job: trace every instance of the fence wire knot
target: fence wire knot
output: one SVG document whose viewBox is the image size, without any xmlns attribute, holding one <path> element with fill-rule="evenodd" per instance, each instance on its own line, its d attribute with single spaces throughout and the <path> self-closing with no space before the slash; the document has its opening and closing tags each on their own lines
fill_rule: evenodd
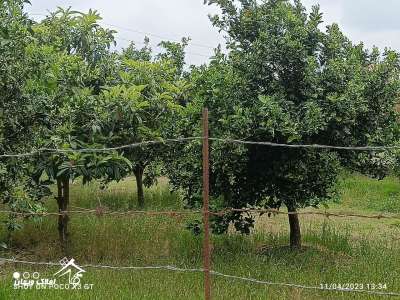
<svg viewBox="0 0 400 300">
<path fill-rule="evenodd" d="M 106 210 L 105 208 L 101 206 L 97 206 L 95 212 L 96 216 L 100 217 L 103 216 Z"/>
</svg>

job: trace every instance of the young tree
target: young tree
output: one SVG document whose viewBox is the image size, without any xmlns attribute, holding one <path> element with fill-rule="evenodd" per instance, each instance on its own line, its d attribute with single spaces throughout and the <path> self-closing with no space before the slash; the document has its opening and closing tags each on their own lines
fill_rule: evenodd
<svg viewBox="0 0 400 300">
<path fill-rule="evenodd" d="M 184 129 L 192 128 L 191 134 L 198 134 L 201 107 L 210 108 L 210 127 L 212 136 L 258 141 L 293 144 L 322 144 L 346 146 L 383 145 L 392 144 L 397 134 L 396 114 L 394 108 L 399 89 L 399 57 L 395 51 L 385 50 L 381 55 L 377 49 L 370 51 L 361 44 L 355 45 L 343 35 L 336 24 L 328 26 L 323 33 L 319 28 L 323 17 L 316 5 L 308 15 L 300 1 L 276 0 L 252 1 L 210 0 L 207 4 L 217 4 L 221 9 L 222 15 L 212 17 L 213 24 L 226 33 L 229 53 L 227 58 L 218 53 L 210 65 L 195 69 L 192 73 L 192 102 L 188 105 L 186 114 L 191 115 Z M 309 206 L 316 207 L 335 196 L 335 185 L 341 166 L 364 168 L 360 158 L 382 162 L 382 156 L 377 153 L 361 154 L 323 150 L 279 148 L 256 145 L 243 146 L 213 142 L 211 158 L 211 191 L 214 197 L 214 207 L 255 207 L 278 208 L 284 205 L 292 213 Z M 171 168 L 180 172 L 171 171 L 172 184 L 185 189 L 190 204 L 195 204 L 200 197 L 200 182 L 194 174 L 200 174 L 201 167 L 198 159 L 193 159 L 193 146 L 184 148 L 179 158 Z M 253 216 L 233 213 L 215 219 L 214 228 L 215 232 L 225 232 L 231 221 L 240 232 L 248 233 L 254 222 Z M 297 214 L 289 214 L 291 248 L 301 248 L 301 236 L 299 220 Z M 384 177 L 384 167 L 372 171 Z"/>
<path fill-rule="evenodd" d="M 128 52 L 123 53 L 119 71 L 112 85 L 105 88 L 100 97 L 99 114 L 102 118 L 101 120 L 103 136 L 107 138 L 106 144 L 110 146 L 119 146 L 153 140 L 162 140 L 166 135 L 168 126 L 173 118 L 177 118 L 181 109 L 178 101 L 181 90 L 175 77 L 176 69 L 168 60 L 151 61 L 145 60 L 134 60 L 127 58 L 134 53 L 131 47 Z M 145 204 L 144 193 L 144 174 L 146 174 L 147 184 L 152 184 L 156 176 L 156 171 L 162 161 L 166 151 L 165 145 L 160 144 L 149 147 L 135 147 L 124 149 L 120 153 L 130 160 L 133 166 L 133 172 L 136 178 L 138 205 L 143 208 Z"/>
<path fill-rule="evenodd" d="M 69 204 L 69 186 L 71 181 L 81 177 L 84 184 L 94 179 L 111 180 L 120 180 L 131 166 L 129 162 L 115 152 L 82 152 L 82 148 L 104 148 L 99 131 L 99 116 L 95 114 L 98 103 L 97 96 L 115 65 L 114 55 L 109 53 L 109 48 L 113 40 L 112 32 L 102 28 L 97 23 L 100 19 L 96 12 L 91 11 L 87 14 L 60 9 L 33 27 L 35 39 L 31 44 L 30 48 L 33 55 L 46 54 L 45 59 L 37 68 L 37 76 L 32 79 L 27 89 L 30 93 L 34 93 L 47 99 L 43 106 L 45 110 L 47 123 L 36 144 L 38 148 L 60 149 L 60 152 L 50 153 L 44 152 L 37 158 L 33 177 L 38 184 L 45 183 L 50 184 L 56 181 L 58 190 L 56 198 L 60 213 L 66 211 Z M 60 238 L 63 248 L 67 251 L 68 231 L 67 233 L 68 216 L 63 213 L 59 216 L 58 227 Z M 48 175 L 43 182 L 43 174 Z"/>
</svg>

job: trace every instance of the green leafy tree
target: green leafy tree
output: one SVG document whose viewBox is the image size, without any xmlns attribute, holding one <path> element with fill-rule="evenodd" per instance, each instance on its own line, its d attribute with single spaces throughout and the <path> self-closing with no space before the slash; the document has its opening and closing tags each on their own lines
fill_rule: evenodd
<svg viewBox="0 0 400 300">
<path fill-rule="evenodd" d="M 226 0 L 205 1 L 217 5 L 223 14 L 211 17 L 212 23 L 227 35 L 228 56 L 217 53 L 210 65 L 195 68 L 191 74 L 192 86 L 192 100 L 186 108 L 187 117 L 182 124 L 186 133 L 191 129 L 191 135 L 198 135 L 200 131 L 200 115 L 202 106 L 210 108 L 210 127 L 212 136 L 257 141 L 293 144 L 321 144 L 346 146 L 389 145 L 395 141 L 398 135 L 396 116 L 394 108 L 399 92 L 399 56 L 395 51 L 385 50 L 382 54 L 375 48 L 371 51 L 359 44 L 355 45 L 341 32 L 336 24 L 328 25 L 325 32 L 321 31 L 322 16 L 317 5 L 308 14 L 300 1 L 274 0 L 255 1 L 251 0 L 232 1 Z M 384 154 L 373 152 L 359 154 L 355 152 L 269 147 L 258 145 L 238 145 L 213 142 L 211 157 L 211 192 L 213 196 L 213 208 L 233 207 L 238 208 L 252 207 L 279 208 L 284 206 L 292 213 L 306 207 L 317 207 L 336 196 L 336 183 L 342 166 L 357 169 L 381 178 L 387 173 Z M 184 189 L 190 206 L 199 205 L 201 194 L 201 168 L 199 156 L 192 155 L 195 148 L 198 154 L 200 145 L 194 144 L 182 148 L 179 154 L 180 159 L 173 162 L 170 169 L 172 184 Z M 224 233 L 232 222 L 240 232 L 249 233 L 254 223 L 254 216 L 249 214 L 233 213 L 214 219 L 214 232 Z M 301 248 L 301 236 L 299 220 L 297 214 L 290 214 L 289 219 L 291 248 Z"/>
<path fill-rule="evenodd" d="M 185 62 L 185 49 L 189 43 L 190 39 L 188 38 L 182 38 L 181 42 L 163 41 L 158 45 L 164 49 L 164 51 L 156 56 L 158 60 L 167 60 L 171 62 L 174 66 L 176 68 L 175 72 L 178 79 L 182 76 L 184 72 Z"/>
<path fill-rule="evenodd" d="M 146 59 L 132 60 L 138 57 L 131 47 L 121 57 L 120 70 L 112 85 L 107 86 L 100 96 L 99 110 L 98 114 L 101 118 L 101 127 L 106 144 L 113 147 L 153 140 L 161 141 L 168 133 L 168 126 L 174 118 L 178 118 L 181 108 L 178 101 L 181 93 L 181 85 L 177 84 L 176 75 L 176 68 L 168 60 L 150 61 Z M 143 186 L 152 184 L 159 173 L 160 166 L 166 151 L 166 145 L 161 144 L 148 147 L 134 147 L 121 150 L 121 154 L 132 162 L 133 172 L 136 177 L 138 205 L 143 208 L 145 203 Z"/>
<path fill-rule="evenodd" d="M 35 140 L 45 123 L 42 106 L 44 99 L 26 91 L 26 87 L 32 78 L 36 76 L 36 68 L 45 54 L 38 56 L 33 56 L 29 50 L 29 46 L 34 38 L 32 28 L 33 23 L 23 11 L 23 7 L 30 1 L 9 0 L 0 2 L 0 153 L 18 153 L 29 152 L 35 144 Z M 50 191 L 44 186 L 36 185 L 31 178 L 32 160 L 28 157 L 9 157 L 0 159 L 0 191 L 1 201 L 9 206 L 10 210 L 14 212 L 23 212 L 27 213 L 40 211 L 44 209 L 39 200 Z M 17 222 L 17 215 L 12 213 L 6 222 L 7 228 L 11 231 L 20 227 L 20 223 Z"/>
<path fill-rule="evenodd" d="M 145 37 L 144 41 L 144 45 L 140 50 L 136 47 L 135 43 L 131 42 L 129 46 L 127 48 L 123 49 L 122 56 L 123 58 L 132 60 L 147 61 L 151 61 L 153 58 L 153 54 L 152 49 L 150 45 L 150 41 L 148 37 Z"/>
<path fill-rule="evenodd" d="M 77 56 L 83 59 L 87 65 L 88 71 L 88 76 L 80 79 L 84 85 L 92 87 L 94 93 L 98 94 L 101 88 L 113 74 L 116 67 L 115 62 L 115 54 L 110 52 L 110 46 L 116 44 L 114 37 L 115 31 L 101 27 L 99 23 L 102 19 L 96 10 L 90 10 L 86 13 L 71 10 L 71 8 L 65 9 L 59 8 L 54 12 L 49 14 L 45 19 L 35 26 L 35 32 L 39 43 L 48 45 L 61 52 L 65 52 L 68 55 Z"/>
<path fill-rule="evenodd" d="M 96 114 L 97 96 L 115 67 L 115 56 L 108 51 L 113 40 L 112 32 L 101 28 L 97 23 L 100 19 L 96 12 L 91 11 L 87 14 L 60 9 L 33 27 L 35 38 L 29 48 L 33 55 L 40 55 L 46 53 L 45 58 L 37 68 L 37 76 L 30 81 L 27 89 L 31 93 L 47 99 L 44 105 L 45 114 L 47 123 L 36 143 L 37 148 L 61 149 L 61 152 L 51 153 L 43 153 L 37 157 L 33 177 L 38 185 L 57 183 L 58 192 L 56 198 L 60 212 L 67 211 L 69 202 L 69 186 L 71 181 L 81 177 L 84 184 L 94 179 L 107 181 L 120 180 L 130 167 L 130 162 L 115 152 L 88 152 L 81 149 L 94 148 L 105 148 L 99 133 L 99 118 Z M 58 227 L 61 242 L 63 247 L 67 251 L 68 239 L 68 216 L 64 214 L 59 216 Z"/>
</svg>

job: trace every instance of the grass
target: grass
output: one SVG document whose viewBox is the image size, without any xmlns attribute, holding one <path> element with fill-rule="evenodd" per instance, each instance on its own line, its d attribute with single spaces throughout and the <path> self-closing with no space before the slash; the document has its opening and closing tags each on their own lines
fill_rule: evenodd
<svg viewBox="0 0 400 300">
<path fill-rule="evenodd" d="M 388 177 L 381 181 L 376 180 L 360 175 L 355 175 L 351 176 L 347 176 L 342 185 L 342 196 L 341 207 L 346 208 L 368 211 L 383 212 L 400 213 L 400 183 L 398 178 L 394 177 Z"/>
<path fill-rule="evenodd" d="M 223 273 L 275 282 L 287 282 L 318 287 L 322 283 L 387 283 L 388 290 L 400 292 L 400 225 L 399 221 L 366 219 L 336 219 L 305 215 L 301 217 L 304 248 L 298 251 L 290 251 L 286 246 L 288 242 L 287 223 L 285 216 L 259 217 L 254 232 L 248 237 L 232 232 L 223 236 L 213 236 L 212 269 Z M 187 222 L 200 216 L 171 217 L 161 216 L 148 217 L 82 216 L 73 215 L 70 223 L 71 241 L 71 255 L 80 264 L 102 264 L 123 266 L 172 265 L 184 268 L 202 268 L 202 236 L 194 236 L 185 229 Z M 93 290 L 70 291 L 52 290 L 12 290 L 12 272 L 36 271 L 50 278 L 59 268 L 4 264 L 0 268 L 0 299 L 203 299 L 203 273 L 183 273 L 161 270 L 134 271 L 130 270 L 117 271 L 86 268 L 82 282 L 94 284 Z M 400 206 L 399 199 L 400 186 L 395 178 L 390 178 L 377 182 L 358 175 L 346 177 L 342 185 L 342 199 L 340 204 L 332 204 L 330 210 L 349 210 L 366 213 L 398 213 Z M 295 289 L 286 287 L 268 286 L 220 277 L 212 277 L 212 291 L 214 299 L 380 299 L 379 296 Z M 59 246 L 55 217 L 25 221 L 25 227 L 13 236 L 11 248 L 0 253 L 2 257 L 14 256 L 18 258 L 37 261 L 58 261 L 63 256 Z M 99 203 L 112 209 L 123 211 L 135 207 L 136 199 L 133 179 L 110 186 L 109 190 L 99 191 L 97 184 L 84 187 L 74 183 L 71 190 L 71 204 L 74 209 L 95 208 Z M 167 182 L 162 180 L 157 186 L 146 190 L 147 209 L 183 209 L 178 195 L 169 193 Z M 50 210 L 55 209 L 55 200 L 49 199 L 48 206 Z M 0 240 L 6 236 L 3 228 L 0 232 Z"/>
</svg>

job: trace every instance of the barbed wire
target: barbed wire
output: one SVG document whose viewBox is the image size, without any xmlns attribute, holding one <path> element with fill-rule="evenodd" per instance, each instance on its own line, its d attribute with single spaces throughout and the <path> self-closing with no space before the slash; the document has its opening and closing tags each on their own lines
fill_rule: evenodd
<svg viewBox="0 0 400 300">
<path fill-rule="evenodd" d="M 80 210 L 73 210 L 57 212 L 19 212 L 8 210 L 0 210 L 0 214 L 11 214 L 22 217 L 37 216 L 41 217 L 52 216 L 76 215 L 117 216 L 129 216 L 136 215 L 159 216 L 166 216 L 175 217 L 185 215 L 203 214 L 205 210 L 171 210 L 167 211 L 147 210 L 112 211 L 109 211 L 103 207 L 99 207 L 95 209 L 80 208 Z M 400 215 L 377 214 L 371 215 L 367 215 L 350 212 L 307 211 L 301 212 L 302 211 L 290 212 L 283 211 L 276 209 L 242 209 L 228 208 L 218 211 L 205 211 L 211 215 L 223 217 L 223 216 L 230 213 L 248 213 L 263 214 L 286 215 L 315 215 L 327 217 L 349 218 L 350 217 L 356 218 L 377 219 L 383 219 L 400 220 Z"/>
<path fill-rule="evenodd" d="M 278 282 L 266 281 L 251 278 L 225 274 L 217 271 L 209 270 L 212 275 L 225 278 L 239 280 L 247 282 L 272 286 L 277 286 L 320 291 L 340 292 L 359 293 L 363 293 L 376 295 L 395 296 L 400 296 L 400 293 L 388 291 L 380 291 L 360 289 L 342 288 L 325 288 L 322 286 L 311 286 L 300 284 Z M 202 273 L 208 270 L 200 268 L 184 268 L 168 265 L 158 266 L 119 266 L 103 265 L 87 264 L 80 267 L 85 268 L 109 269 L 114 270 L 164 270 L 177 272 L 181 272 Z M 48 262 L 37 262 L 22 260 L 18 260 L 14 258 L 0 258 L 0 262 L 32 265 L 51 266 L 60 266 L 60 263 Z"/>
<path fill-rule="evenodd" d="M 134 148 L 151 145 L 162 144 L 177 142 L 180 142 L 203 139 L 200 137 L 189 137 L 185 138 L 162 139 L 128 144 L 114 147 L 100 148 L 90 148 L 72 149 L 42 148 L 30 151 L 31 152 L 12 154 L 1 154 L 0 157 L 5 158 L 12 158 L 32 156 L 36 154 L 45 152 L 50 153 L 87 153 L 106 152 Z"/>
<path fill-rule="evenodd" d="M 95 215 L 99 216 L 108 215 L 126 216 L 135 215 L 160 216 L 170 216 L 172 217 L 180 215 L 188 215 L 201 213 L 201 211 L 142 211 L 138 210 L 124 211 L 107 211 L 101 208 L 93 210 L 76 210 L 56 212 L 17 212 L 6 210 L 0 210 L 0 213 L 5 214 L 13 214 L 19 216 L 23 216 L 27 217 L 32 216 L 37 216 L 41 217 L 52 216 L 79 215 Z"/>
<path fill-rule="evenodd" d="M 242 209 L 228 208 L 217 212 L 209 211 L 210 214 L 218 216 L 222 216 L 228 213 L 234 212 L 247 213 L 273 214 L 286 215 L 318 215 L 328 217 L 338 217 L 342 218 L 351 217 L 357 218 L 380 219 L 400 219 L 400 215 L 389 215 L 385 214 L 373 215 L 367 215 L 350 212 L 336 212 L 338 213 L 325 211 L 324 212 L 320 211 L 316 211 L 314 212 L 310 211 L 298 212 L 299 211 L 293 212 L 289 212 L 281 211 L 277 209 Z"/>
<path fill-rule="evenodd" d="M 73 149 L 41 148 L 24 153 L 8 154 L 0 154 L 0 158 L 15 157 L 23 157 L 32 156 L 36 154 L 44 152 L 53 153 L 88 153 L 105 152 L 119 150 L 151 145 L 171 143 L 178 143 L 188 141 L 201 140 L 205 137 L 184 137 L 182 138 L 172 138 L 146 141 L 113 147 L 103 148 L 89 148 Z M 315 144 L 287 144 L 268 142 L 264 142 L 250 141 L 226 138 L 209 138 L 210 141 L 214 141 L 228 143 L 251 145 L 257 145 L 274 147 L 291 148 L 323 149 L 340 150 L 363 151 L 382 151 L 387 150 L 400 149 L 400 145 L 384 146 L 338 146 Z"/>
<path fill-rule="evenodd" d="M 227 143 L 232 143 L 250 145 L 257 145 L 274 147 L 293 148 L 298 148 L 321 149 L 328 149 L 341 150 L 364 151 L 378 151 L 394 149 L 400 149 L 400 146 L 393 145 L 391 146 L 336 146 L 316 144 L 289 144 L 269 142 L 257 141 L 249 141 L 236 139 L 212 138 L 208 139 L 212 141 L 217 141 Z"/>
</svg>

